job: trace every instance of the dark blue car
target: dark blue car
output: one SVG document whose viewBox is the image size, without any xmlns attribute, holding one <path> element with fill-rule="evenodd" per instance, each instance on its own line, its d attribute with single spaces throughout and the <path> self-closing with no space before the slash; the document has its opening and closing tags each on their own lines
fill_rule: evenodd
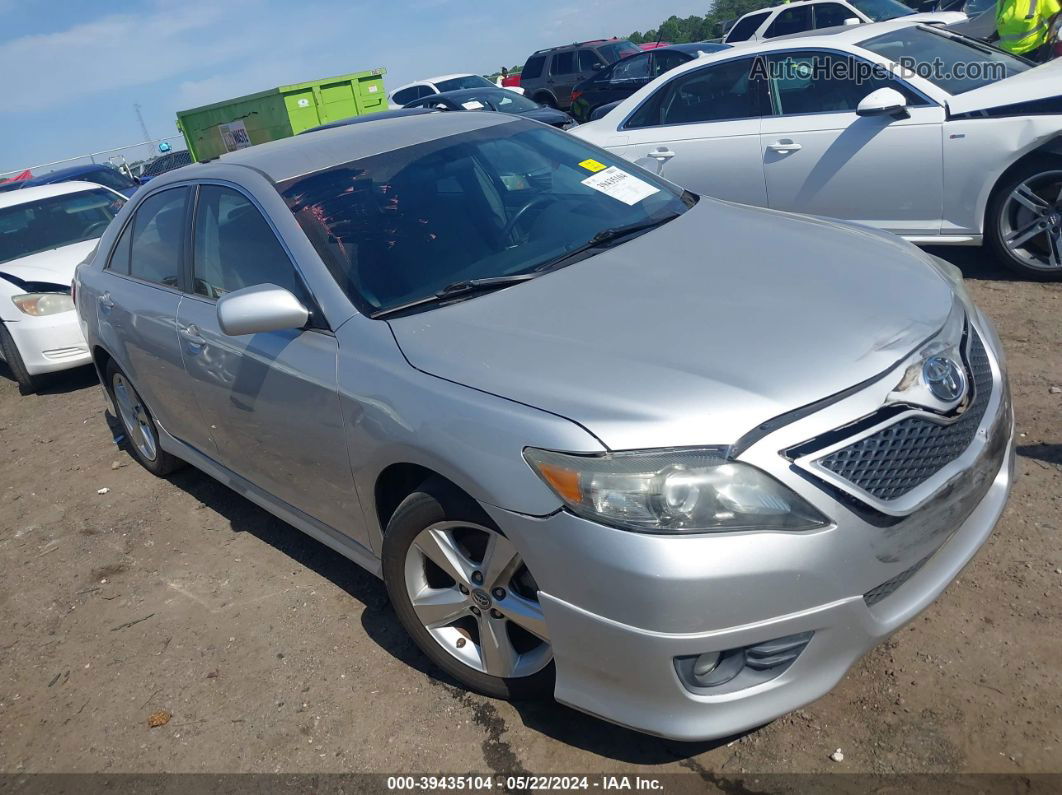
<svg viewBox="0 0 1062 795">
<path fill-rule="evenodd" d="M 101 164 L 91 164 L 60 169 L 22 182 L 21 187 L 28 187 L 72 181 L 85 181 L 105 186 L 121 193 L 130 198 L 140 185 L 112 166 Z"/>
</svg>

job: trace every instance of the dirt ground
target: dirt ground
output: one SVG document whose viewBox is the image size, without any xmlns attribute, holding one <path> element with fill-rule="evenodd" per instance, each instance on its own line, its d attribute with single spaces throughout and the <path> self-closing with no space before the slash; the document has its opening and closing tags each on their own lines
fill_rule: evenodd
<svg viewBox="0 0 1062 795">
<path fill-rule="evenodd" d="M 741 738 L 716 743 L 682 744 L 643 736 L 553 704 L 514 705 L 467 694 L 441 678 L 398 627 L 380 581 L 192 468 L 157 480 L 114 447 L 92 369 L 62 374 L 37 396 L 20 397 L 12 380 L 0 376 L 0 772 L 526 772 L 686 772 L 712 783 L 745 772 L 1062 772 L 1062 393 L 1062 286 L 1013 281 L 976 250 L 937 251 L 964 269 L 973 296 L 998 325 L 1007 351 L 1018 422 L 1018 479 L 1002 522 L 968 569 L 926 613 L 860 662 L 830 695 Z M 172 716 L 164 725 L 149 729 L 149 716 L 162 710 Z M 840 747 L 844 761 L 829 758 Z"/>
</svg>

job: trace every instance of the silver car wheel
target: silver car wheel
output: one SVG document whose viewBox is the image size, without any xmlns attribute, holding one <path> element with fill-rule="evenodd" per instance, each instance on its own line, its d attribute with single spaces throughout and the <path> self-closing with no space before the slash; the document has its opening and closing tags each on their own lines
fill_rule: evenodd
<svg viewBox="0 0 1062 795">
<path fill-rule="evenodd" d="M 1030 269 L 1050 271 L 1062 270 L 1062 171 L 1047 171 L 1032 176 L 1020 183 L 1009 195 L 1003 205 L 1000 218 L 1000 237 L 1005 247 L 1012 256 Z"/>
<path fill-rule="evenodd" d="M 137 392 L 122 374 L 116 373 L 113 378 L 112 386 L 119 413 L 131 443 L 145 460 L 154 461 L 157 455 L 158 447 L 153 424 Z"/>
<path fill-rule="evenodd" d="M 543 669 L 553 659 L 542 609 L 537 597 L 537 587 L 512 543 L 494 529 L 468 522 L 438 522 L 420 532 L 408 549 L 405 561 L 405 587 L 414 612 L 433 639 L 453 657 L 476 671 L 502 678 L 527 677 Z"/>
</svg>

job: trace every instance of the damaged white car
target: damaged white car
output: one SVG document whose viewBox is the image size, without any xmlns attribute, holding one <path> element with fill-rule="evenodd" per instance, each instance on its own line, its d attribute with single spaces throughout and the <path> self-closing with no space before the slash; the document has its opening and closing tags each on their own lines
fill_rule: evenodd
<svg viewBox="0 0 1062 795">
<path fill-rule="evenodd" d="M 731 48 L 678 67 L 637 92 L 599 120 L 577 127 L 572 133 L 650 168 L 686 188 L 721 198 L 784 210 L 846 219 L 888 230 L 919 244 L 991 245 L 1003 264 L 1032 278 L 1062 279 L 1062 60 L 1039 66 L 976 41 L 936 28 L 899 21 L 829 30 Z"/>
</svg>

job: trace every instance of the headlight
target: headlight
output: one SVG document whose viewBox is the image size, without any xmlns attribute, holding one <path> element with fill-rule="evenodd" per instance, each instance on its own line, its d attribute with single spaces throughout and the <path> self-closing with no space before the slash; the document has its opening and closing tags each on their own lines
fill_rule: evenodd
<svg viewBox="0 0 1062 795">
<path fill-rule="evenodd" d="M 45 316 L 73 310 L 75 306 L 70 295 L 59 293 L 32 293 L 13 296 L 12 300 L 19 310 L 28 315 L 35 316 Z"/>
<path fill-rule="evenodd" d="M 524 451 L 525 459 L 550 488 L 575 514 L 624 529 L 646 532 L 675 534 L 748 530 L 802 531 L 823 527 L 830 521 L 794 492 L 759 469 L 747 464 L 726 460 L 724 448 L 624 452 L 601 455 L 575 455 L 529 448 Z"/>
</svg>

